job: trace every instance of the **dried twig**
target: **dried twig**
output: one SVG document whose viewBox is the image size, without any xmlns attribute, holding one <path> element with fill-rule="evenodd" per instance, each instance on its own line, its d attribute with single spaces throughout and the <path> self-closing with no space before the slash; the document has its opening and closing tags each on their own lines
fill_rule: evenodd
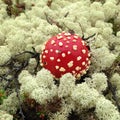
<svg viewBox="0 0 120 120">
<path fill-rule="evenodd" d="M 47 6 L 50 7 L 51 7 L 51 5 L 53 1 L 54 0 L 48 0 L 47 2 Z"/>
<path fill-rule="evenodd" d="M 22 64 L 23 65 L 18 68 L 16 68 L 16 69 L 14 77 L 15 88 L 17 95 L 17 96 L 19 103 L 19 107 L 20 111 L 19 112 L 22 118 L 22 120 L 25 120 L 25 117 L 23 113 L 21 100 L 19 90 L 19 86 L 18 77 L 20 72 L 28 65 L 28 61 L 26 61 Z"/>
<path fill-rule="evenodd" d="M 84 38 L 84 34 L 83 33 L 82 39 L 86 41 L 87 40 L 94 37 L 96 34 L 95 32 L 94 34 L 86 38 Z"/>
<path fill-rule="evenodd" d="M 25 120 L 25 117 L 22 110 L 22 105 L 20 96 L 19 89 L 20 85 L 19 87 L 18 77 L 22 70 L 26 68 L 28 66 L 29 60 L 31 58 L 35 58 L 37 62 L 37 66 L 35 68 L 35 73 L 37 70 L 37 68 L 39 64 L 40 59 L 39 61 L 39 59 L 40 53 L 37 53 L 33 47 L 33 52 L 29 51 L 25 51 L 22 53 L 20 53 L 11 58 L 5 63 L 2 65 L 0 65 L 0 67 L 8 67 L 9 69 L 9 71 L 7 73 L 0 76 L 0 80 L 4 80 L 3 79 L 7 81 L 7 83 L 4 87 L 5 91 L 6 90 L 12 81 L 13 80 L 15 81 L 13 81 L 15 85 L 15 89 L 17 94 L 17 96 L 19 103 L 19 110 L 20 110 L 19 112 L 22 118 L 20 119 Z M 16 58 L 24 54 L 27 54 L 25 53 L 31 54 L 31 56 L 29 59 L 22 62 L 21 62 Z M 13 76 L 10 78 L 8 78 L 9 75 Z"/>
<path fill-rule="evenodd" d="M 48 13 L 44 13 L 46 17 L 47 22 L 52 25 L 54 24 L 59 28 L 63 30 L 63 26 L 60 25 L 59 22 L 56 21 L 50 18 L 47 14 Z"/>
<path fill-rule="evenodd" d="M 68 11 L 64 16 L 65 17 L 67 17 L 69 13 Z"/>
</svg>

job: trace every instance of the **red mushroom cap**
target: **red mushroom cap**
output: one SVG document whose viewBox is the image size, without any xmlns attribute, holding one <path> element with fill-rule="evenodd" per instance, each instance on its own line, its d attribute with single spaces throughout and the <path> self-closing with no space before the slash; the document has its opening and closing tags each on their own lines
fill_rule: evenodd
<svg viewBox="0 0 120 120">
<path fill-rule="evenodd" d="M 53 74 L 55 78 L 59 78 L 66 73 L 72 73 L 76 78 L 80 78 L 81 75 L 85 74 L 89 67 L 90 63 L 90 54 L 85 42 L 85 41 L 82 40 L 78 35 L 64 32 L 62 32 L 55 36 L 54 36 L 51 38 L 46 42 L 44 50 L 43 50 L 40 58 L 40 62 L 43 67 L 47 69 Z"/>
</svg>

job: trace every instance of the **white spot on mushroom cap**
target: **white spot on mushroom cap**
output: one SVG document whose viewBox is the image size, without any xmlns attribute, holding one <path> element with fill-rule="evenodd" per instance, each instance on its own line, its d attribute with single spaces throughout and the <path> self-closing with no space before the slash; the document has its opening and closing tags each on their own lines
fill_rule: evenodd
<svg viewBox="0 0 120 120">
<path fill-rule="evenodd" d="M 54 60 L 54 57 L 50 57 L 50 60 Z"/>
<path fill-rule="evenodd" d="M 66 41 L 66 43 L 70 43 L 70 41 Z"/>
<path fill-rule="evenodd" d="M 59 53 L 59 50 L 55 50 L 56 53 Z"/>
<path fill-rule="evenodd" d="M 68 48 L 68 45 L 65 45 L 66 48 Z"/>
<path fill-rule="evenodd" d="M 72 71 L 73 74 L 75 74 L 75 71 Z"/>
<path fill-rule="evenodd" d="M 40 66 L 43 66 L 43 63 L 40 63 Z"/>
<path fill-rule="evenodd" d="M 83 48 L 82 53 L 85 54 L 86 52 L 85 48 L 84 50 Z"/>
<path fill-rule="evenodd" d="M 82 62 L 83 67 L 85 64 L 85 62 Z"/>
<path fill-rule="evenodd" d="M 63 43 L 61 42 L 57 43 L 60 45 L 58 46 L 63 46 Z"/>
<path fill-rule="evenodd" d="M 82 39 L 81 43 L 82 41 L 82 45 L 85 45 L 85 43 Z"/>
<path fill-rule="evenodd" d="M 88 63 L 89 64 L 92 62 L 89 60 Z"/>
<path fill-rule="evenodd" d="M 64 33 L 65 36 L 69 35 L 67 34 L 69 33 Z"/>
<path fill-rule="evenodd" d="M 59 69 L 59 66 L 55 66 L 56 69 Z"/>
<path fill-rule="evenodd" d="M 45 50 L 46 55 L 48 52 L 48 50 Z"/>
<path fill-rule="evenodd" d="M 69 35 L 71 35 L 71 33 L 66 33 Z"/>
<path fill-rule="evenodd" d="M 73 50 L 77 50 L 77 45 L 73 45 Z"/>
<path fill-rule="evenodd" d="M 56 53 L 61 53 L 61 50 L 55 50 Z"/>
<path fill-rule="evenodd" d="M 65 37 L 63 40 L 67 40 Z"/>
<path fill-rule="evenodd" d="M 77 71 L 78 71 L 82 68 L 78 66 L 74 69 Z"/>
<path fill-rule="evenodd" d="M 50 49 L 50 52 L 53 52 L 53 49 Z"/>
<path fill-rule="evenodd" d="M 69 39 L 71 39 L 71 37 L 66 37 Z"/>
<path fill-rule="evenodd" d="M 78 36 L 76 35 L 74 35 L 74 38 L 78 39 Z"/>
<path fill-rule="evenodd" d="M 61 61 L 58 57 L 57 62 L 61 62 Z"/>
<path fill-rule="evenodd" d="M 90 57 L 90 53 L 88 53 L 88 57 Z"/>
<path fill-rule="evenodd" d="M 55 40 L 51 40 L 51 44 L 54 44 L 55 42 Z"/>
<path fill-rule="evenodd" d="M 81 60 L 81 58 L 83 57 L 79 56 L 77 57 L 77 61 Z"/>
<path fill-rule="evenodd" d="M 67 36 L 71 35 L 71 33 L 64 33 L 65 36 Z"/>
<path fill-rule="evenodd" d="M 86 58 L 86 62 L 87 61 L 90 59 Z"/>
<path fill-rule="evenodd" d="M 58 35 L 61 35 L 61 33 L 58 33 Z"/>
<path fill-rule="evenodd" d="M 61 72 L 65 72 L 66 71 L 64 67 L 60 67 L 59 71 Z"/>
<path fill-rule="evenodd" d="M 44 56 L 43 54 L 43 58 L 46 58 L 45 54 Z"/>
<path fill-rule="evenodd" d="M 69 68 L 73 66 L 73 61 L 70 61 L 67 65 Z"/>
<path fill-rule="evenodd" d="M 67 55 L 64 53 L 62 53 L 62 57 L 65 57 Z"/>
<path fill-rule="evenodd" d="M 68 55 L 72 53 L 70 52 L 69 50 L 67 53 Z"/>
<path fill-rule="evenodd" d="M 73 38 L 73 42 L 76 42 L 78 40 L 74 39 Z"/>
<path fill-rule="evenodd" d="M 59 35 L 61 36 L 57 36 L 57 38 L 58 40 L 62 38 L 64 36 Z"/>
</svg>

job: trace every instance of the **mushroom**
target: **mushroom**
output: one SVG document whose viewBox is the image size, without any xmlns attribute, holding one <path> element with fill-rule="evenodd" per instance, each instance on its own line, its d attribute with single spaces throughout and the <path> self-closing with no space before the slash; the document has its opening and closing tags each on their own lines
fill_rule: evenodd
<svg viewBox="0 0 120 120">
<path fill-rule="evenodd" d="M 76 34 L 68 33 L 70 32 L 66 32 L 62 31 L 64 32 L 58 34 L 58 35 L 51 37 L 45 44 L 45 46 L 43 50 L 41 55 L 40 56 L 40 63 L 45 69 L 49 70 L 54 77 L 59 79 L 60 77 L 66 73 L 70 73 L 78 79 L 84 74 L 85 74 L 88 69 L 90 65 L 90 53 L 88 49 L 85 41 Z"/>
</svg>

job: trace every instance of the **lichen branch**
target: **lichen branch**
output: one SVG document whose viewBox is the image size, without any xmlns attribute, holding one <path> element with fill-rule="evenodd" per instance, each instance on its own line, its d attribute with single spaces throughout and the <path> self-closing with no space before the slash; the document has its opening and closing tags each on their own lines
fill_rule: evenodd
<svg viewBox="0 0 120 120">
<path fill-rule="evenodd" d="M 116 86 L 113 86 L 111 82 L 110 81 L 111 78 L 113 74 L 114 73 L 120 70 L 120 52 L 111 66 L 110 68 L 109 68 L 105 71 L 104 72 L 108 78 L 108 82 L 107 80 L 108 84 L 108 86 L 107 90 L 106 90 L 104 95 L 106 95 L 110 92 L 109 91 L 111 92 L 113 97 L 112 97 L 115 102 L 116 105 L 120 113 L 120 105 L 118 101 L 118 99 L 116 95 Z"/>
</svg>

